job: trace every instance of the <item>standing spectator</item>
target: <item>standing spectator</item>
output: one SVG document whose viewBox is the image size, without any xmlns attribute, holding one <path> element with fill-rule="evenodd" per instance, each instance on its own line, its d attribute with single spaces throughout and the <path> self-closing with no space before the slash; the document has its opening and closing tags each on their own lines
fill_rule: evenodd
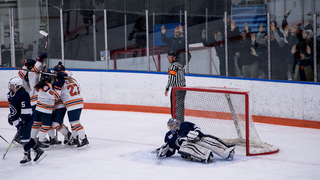
<svg viewBox="0 0 320 180">
<path fill-rule="evenodd" d="M 258 55 L 256 52 L 255 48 L 257 45 L 255 39 L 256 41 L 255 33 L 252 34 L 250 39 L 250 34 L 251 28 L 249 28 L 247 24 L 246 22 L 243 31 L 242 29 L 241 35 L 241 39 L 239 43 L 239 59 L 240 63 L 242 66 L 241 68 L 243 77 L 259 78 L 258 69 Z"/>
<path fill-rule="evenodd" d="M 270 44 L 271 64 L 271 78 L 274 79 L 278 79 L 283 80 L 287 79 L 287 74 L 285 60 L 283 56 L 283 53 L 284 39 L 280 37 L 279 32 L 277 28 L 277 22 L 275 21 L 271 21 L 270 26 L 271 31 L 270 38 Z M 268 43 L 268 39 L 266 38 L 261 38 L 262 34 L 264 30 L 263 24 L 261 23 L 257 37 L 256 41 L 260 44 L 267 45 Z"/>
<path fill-rule="evenodd" d="M 81 5 L 82 10 L 80 10 L 80 13 L 83 17 L 83 22 L 85 25 L 86 33 L 84 34 L 88 35 L 89 33 L 89 23 L 93 24 L 93 18 L 94 12 L 92 3 L 88 1 L 89 2 L 82 2 Z M 96 27 L 96 32 L 98 32 L 97 28 Z"/>
<path fill-rule="evenodd" d="M 309 21 L 308 25 L 304 27 L 305 30 L 309 30 L 313 31 L 313 28 L 314 24 L 312 19 L 309 19 Z"/>
<path fill-rule="evenodd" d="M 135 41 L 135 49 L 139 49 L 146 48 L 146 19 L 145 17 L 141 17 L 137 19 L 131 32 L 129 35 L 128 39 L 130 42 L 133 38 L 137 39 Z M 137 57 L 137 53 L 139 52 L 135 52 L 135 54 L 133 54 L 133 57 Z M 146 53 L 142 53 L 142 57 L 144 54 Z"/>
<path fill-rule="evenodd" d="M 166 34 L 166 30 L 164 26 L 163 24 L 161 27 L 161 33 L 162 31 L 161 37 L 161 41 L 171 46 L 168 52 L 175 51 L 178 53 L 178 57 L 177 61 L 182 65 L 184 66 L 186 65 L 186 61 L 185 50 L 186 52 L 185 45 L 185 39 L 184 35 L 183 26 L 180 25 L 175 28 L 174 33 L 174 37 L 167 37 Z M 188 51 L 188 62 L 189 62 L 191 58 L 191 55 Z"/>
<path fill-rule="evenodd" d="M 205 30 L 202 30 L 201 33 L 202 38 L 202 42 L 205 47 L 214 47 L 216 51 L 217 54 L 216 55 L 219 59 L 220 68 L 219 66 L 220 74 L 220 75 L 224 76 L 226 75 L 225 56 L 225 44 L 223 36 L 223 34 L 220 30 L 216 30 L 212 32 L 213 36 L 209 36 L 207 41 Z"/>
<path fill-rule="evenodd" d="M 291 52 L 294 54 L 295 54 L 295 63 L 294 76 L 294 80 L 309 81 L 314 81 L 313 62 L 313 56 L 310 56 L 311 52 L 311 50 L 309 46 L 305 44 L 307 46 L 302 45 L 302 47 L 298 44 L 296 45 L 294 45 Z"/>
<path fill-rule="evenodd" d="M 240 36 L 240 32 L 239 28 L 235 23 L 235 21 L 230 19 L 230 17 L 227 17 L 227 26 L 228 50 L 228 76 L 241 76 L 241 73 L 239 67 L 238 60 L 238 56 L 236 56 L 237 49 L 238 47 L 238 43 L 241 38 Z M 224 23 L 221 27 L 220 25 L 220 30 L 221 32 L 225 32 L 224 25 Z M 223 21 L 225 24 L 225 21 L 223 17 Z"/>
<path fill-rule="evenodd" d="M 294 56 L 291 52 L 292 47 L 298 42 L 297 38 L 296 37 L 296 29 L 294 24 L 293 23 L 290 30 L 289 25 L 287 19 L 291 12 L 292 11 L 286 11 L 284 14 L 284 18 L 282 22 L 282 31 L 284 35 L 284 45 L 283 50 L 284 48 L 283 54 L 284 52 L 284 58 L 286 59 L 287 71 L 287 78 L 288 80 L 292 80 L 293 78 L 293 70 Z"/>
<path fill-rule="evenodd" d="M 185 78 L 183 65 L 182 65 L 177 61 L 178 55 L 177 51 L 172 51 L 168 53 L 168 60 L 171 65 L 170 65 L 168 70 L 169 74 L 165 92 L 165 96 L 167 96 L 170 88 L 171 88 L 170 103 L 171 101 L 171 114 L 173 118 L 173 103 L 172 98 L 173 88 L 176 87 L 184 87 L 186 86 L 186 82 Z M 183 122 L 184 120 L 184 103 L 186 92 L 187 91 L 177 91 L 175 92 L 176 100 L 176 117 L 179 121 Z"/>
</svg>

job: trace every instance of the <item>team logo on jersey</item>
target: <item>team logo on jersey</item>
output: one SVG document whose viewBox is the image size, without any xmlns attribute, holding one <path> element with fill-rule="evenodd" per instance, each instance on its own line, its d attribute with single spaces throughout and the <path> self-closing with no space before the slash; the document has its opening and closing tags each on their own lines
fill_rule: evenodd
<svg viewBox="0 0 320 180">
<path fill-rule="evenodd" d="M 171 134 L 167 137 L 170 139 L 174 136 Z"/>
<path fill-rule="evenodd" d="M 48 86 L 44 86 L 43 89 L 45 91 L 47 91 L 49 87 Z"/>
</svg>

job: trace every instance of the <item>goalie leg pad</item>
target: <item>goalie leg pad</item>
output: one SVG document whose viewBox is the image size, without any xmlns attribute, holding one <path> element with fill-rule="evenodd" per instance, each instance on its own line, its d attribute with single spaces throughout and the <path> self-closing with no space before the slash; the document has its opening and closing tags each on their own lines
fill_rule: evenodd
<svg viewBox="0 0 320 180">
<path fill-rule="evenodd" d="M 229 158 L 230 152 L 233 151 L 234 153 L 235 145 L 229 145 L 224 142 L 220 139 L 216 137 L 209 135 L 204 135 L 200 140 L 200 141 L 195 142 L 196 144 L 211 150 L 213 152 L 222 158 L 225 159 Z"/>
<path fill-rule="evenodd" d="M 208 149 L 191 142 L 185 141 L 184 141 L 181 146 L 178 152 L 180 155 L 181 153 L 182 158 L 184 158 L 188 160 L 191 160 L 199 162 L 203 162 L 207 163 L 210 162 L 210 158 L 213 157 L 211 150 Z"/>
</svg>

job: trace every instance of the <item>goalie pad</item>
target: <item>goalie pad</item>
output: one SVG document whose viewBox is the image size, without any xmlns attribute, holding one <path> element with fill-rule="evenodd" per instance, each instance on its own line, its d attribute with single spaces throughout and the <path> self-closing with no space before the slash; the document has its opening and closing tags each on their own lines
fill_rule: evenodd
<svg viewBox="0 0 320 180">
<path fill-rule="evenodd" d="M 187 141 L 183 141 L 179 150 L 178 153 L 181 154 L 181 157 L 186 159 L 189 160 L 208 163 L 210 162 L 210 158 L 213 157 L 211 150 L 208 149 L 194 143 Z"/>
<path fill-rule="evenodd" d="M 233 158 L 234 151 L 235 147 L 235 145 L 227 145 L 225 142 L 218 138 L 210 135 L 205 135 L 200 139 L 201 140 L 194 143 L 210 150 L 219 156 L 224 159 Z"/>
</svg>

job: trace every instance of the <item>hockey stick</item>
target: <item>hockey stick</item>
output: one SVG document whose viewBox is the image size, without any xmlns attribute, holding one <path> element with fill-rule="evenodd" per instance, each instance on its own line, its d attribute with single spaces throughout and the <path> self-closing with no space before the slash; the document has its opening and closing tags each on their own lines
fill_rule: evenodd
<svg viewBox="0 0 320 180">
<path fill-rule="evenodd" d="M 56 76 L 56 74 L 47 73 L 43 72 L 40 71 L 40 72 L 27 69 L 20 68 L 16 67 L 12 67 L 0 65 L 0 67 L 11 68 L 20 70 L 24 70 L 30 72 L 34 72 L 43 74 L 52 76 Z"/>
<path fill-rule="evenodd" d="M 44 52 L 46 52 L 48 43 L 48 33 L 42 30 L 39 31 L 39 33 L 44 36 L 45 36 L 46 40 L 46 42 Z"/>
<path fill-rule="evenodd" d="M 6 140 L 0 135 L 0 136 L 3 140 L 9 144 L 10 143 Z"/>
<path fill-rule="evenodd" d="M 3 156 L 3 160 L 4 159 L 6 155 L 14 141 L 16 136 L 18 133 L 20 129 L 20 127 L 17 132 L 11 142 L 9 146 Z"/>
<path fill-rule="evenodd" d="M 80 35 L 78 33 L 76 36 L 70 39 L 63 41 L 66 42 L 71 41 L 75 39 Z"/>
</svg>

